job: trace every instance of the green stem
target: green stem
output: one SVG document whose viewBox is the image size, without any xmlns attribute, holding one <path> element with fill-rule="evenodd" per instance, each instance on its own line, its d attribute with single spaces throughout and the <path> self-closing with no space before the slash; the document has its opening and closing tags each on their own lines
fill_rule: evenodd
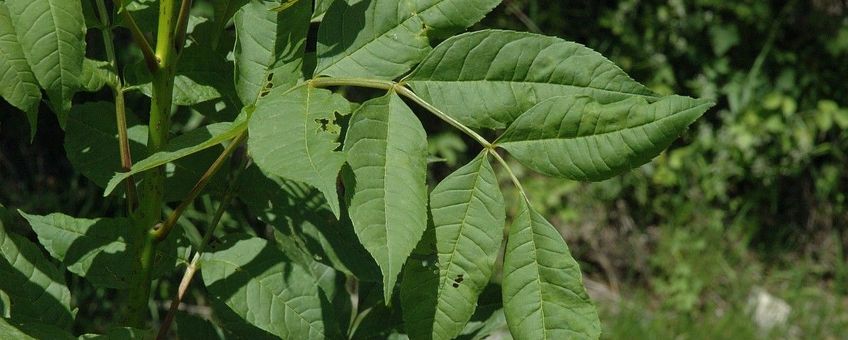
<svg viewBox="0 0 848 340">
<path fill-rule="evenodd" d="M 244 158 L 239 167 L 235 172 L 230 180 L 228 188 L 211 222 L 209 227 L 206 231 L 202 240 L 185 271 L 180 283 L 176 297 L 171 302 L 168 313 L 161 326 L 156 339 L 166 339 L 168 331 L 174 319 L 177 310 L 184 297 L 193 278 L 200 266 L 200 259 L 206 247 L 210 242 L 227 206 L 232 199 L 238 187 L 238 180 L 242 172 L 246 168 L 247 162 L 247 157 Z"/>
<path fill-rule="evenodd" d="M 511 179 L 513 183 L 519 191 L 524 199 L 526 200 L 527 198 L 526 192 L 515 174 L 514 173 L 511 168 L 508 164 L 498 152 L 493 148 L 487 148 L 488 152 L 502 165 L 507 172 Z"/>
<path fill-rule="evenodd" d="M 311 86 L 317 87 L 350 86 L 387 90 L 394 90 L 399 94 L 411 100 L 436 116 L 469 136 L 479 143 L 485 148 L 491 148 L 492 144 L 473 130 L 446 114 L 428 102 L 418 96 L 411 90 L 401 83 L 385 80 L 354 78 L 333 78 L 324 77 L 314 79 L 309 82 Z"/>
<path fill-rule="evenodd" d="M 132 164 L 131 152 L 129 146 L 127 128 L 126 113 L 122 79 L 119 75 L 119 68 L 117 62 L 111 30 L 110 17 L 103 0 L 97 0 L 96 3 L 100 19 L 103 26 L 101 31 L 108 60 L 115 75 L 115 79 L 112 79 L 112 89 L 115 101 L 116 123 L 118 134 L 120 156 L 122 169 L 125 171 L 130 171 Z M 136 203 L 135 202 L 137 195 L 134 180 L 131 176 L 126 182 L 126 188 L 127 208 L 130 215 L 134 211 Z"/>
<path fill-rule="evenodd" d="M 157 240 L 149 231 L 160 222 L 162 212 L 164 185 L 164 169 L 160 166 L 145 173 L 145 179 L 139 188 L 140 194 L 139 208 L 134 215 L 135 228 L 133 236 L 137 245 L 137 257 L 134 262 L 132 286 L 127 303 L 128 326 L 143 328 L 149 317 L 148 305 L 152 278 L 152 270 Z M 173 101 L 173 93 L 176 55 L 173 48 L 173 40 L 177 18 L 175 0 L 160 0 L 158 34 L 156 56 L 158 62 L 152 73 L 153 94 L 151 101 L 149 124 L 148 149 L 150 155 L 162 150 L 168 142 L 170 117 Z"/>
<path fill-rule="evenodd" d="M 143 55 L 148 69 L 152 72 L 157 68 L 158 62 L 150 44 L 138 26 L 132 15 L 125 7 L 125 0 L 120 0 L 120 8 L 119 10 L 130 29 L 132 37 L 137 46 L 141 49 Z"/>
</svg>

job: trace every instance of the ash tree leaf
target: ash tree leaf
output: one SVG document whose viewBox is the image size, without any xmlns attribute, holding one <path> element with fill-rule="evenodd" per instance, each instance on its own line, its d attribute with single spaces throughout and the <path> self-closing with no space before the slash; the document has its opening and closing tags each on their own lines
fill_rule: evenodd
<svg viewBox="0 0 848 340">
<path fill-rule="evenodd" d="M 63 263 L 69 271 L 85 278 L 96 287 L 123 289 L 130 287 L 132 274 L 131 257 L 128 252 L 136 246 L 130 232 L 133 226 L 131 219 L 121 218 L 82 219 L 56 213 L 45 216 L 31 215 L 18 211 L 28 221 L 39 240 L 51 256 Z M 168 238 L 164 245 L 156 249 L 153 275 L 157 277 L 170 271 L 175 267 L 175 261 L 179 260 L 184 263 L 187 259 L 178 259 L 176 239 L 179 235 Z"/>
<path fill-rule="evenodd" d="M 503 237 L 504 221 L 504 200 L 498 184 L 497 178 L 488 159 L 488 153 L 484 151 L 468 164 L 451 174 L 435 187 L 430 196 L 431 211 L 434 224 L 439 273 L 438 294 L 431 334 L 425 334 L 425 338 L 442 339 L 453 339 L 459 335 L 476 310 L 478 297 L 490 280 Z"/>
<path fill-rule="evenodd" d="M 319 27 L 317 51 L 318 59 L 316 74 L 338 77 L 365 77 L 387 79 L 393 79 L 407 72 L 430 51 L 429 38 L 434 31 L 437 36 L 458 32 L 476 23 L 501 2 L 498 0 L 424 0 L 408 1 L 386 0 L 336 0 L 329 7 L 323 18 L 323 24 Z"/>
<path fill-rule="evenodd" d="M 511 155 L 530 168 L 547 175 L 576 180 L 597 181 L 606 179 L 646 163 L 663 151 L 679 136 L 682 131 L 697 119 L 713 104 L 709 101 L 677 96 L 668 96 L 652 103 L 643 98 L 631 98 L 602 105 L 591 97 L 556 97 L 539 103 L 517 119 L 495 143 L 509 151 Z"/>
<path fill-rule="evenodd" d="M 311 13 L 311 1 L 298 1 L 284 11 L 273 11 L 280 3 L 276 1 L 253 0 L 245 5 L 235 14 L 234 19 L 237 37 L 234 52 L 235 61 L 236 87 L 239 97 L 245 106 L 253 105 L 260 96 L 265 94 L 273 87 L 290 88 L 303 78 L 302 67 L 307 35 Z"/>
<path fill-rule="evenodd" d="M 64 128 L 73 95 L 80 87 L 79 76 L 82 72 L 85 53 L 85 35 L 86 29 L 80 1 L 55 0 L 6 0 L 23 52 L 38 82 L 46 91 L 53 109 L 57 114 L 60 124 Z"/>
<path fill-rule="evenodd" d="M 210 124 L 174 138 L 163 150 L 152 155 L 134 164 L 129 172 L 117 172 L 108 183 L 104 192 L 104 196 L 108 196 L 122 181 L 131 176 L 183 158 L 202 151 L 232 139 L 246 130 L 246 121 L 237 119 L 237 122 L 229 122 Z"/>
<path fill-rule="evenodd" d="M 11 319 L 16 321 L 42 323 L 51 324 L 61 328 L 68 329 L 73 325 L 74 313 L 70 307 L 70 293 L 66 285 L 63 273 L 47 260 L 37 246 L 24 237 L 7 232 L 0 221 L 0 277 L 0 291 L 5 292 L 9 298 Z"/>
<path fill-rule="evenodd" d="M 274 90 L 269 95 L 258 102 L 249 124 L 249 150 L 254 160 L 263 171 L 284 178 L 309 184 L 317 188 L 323 193 L 335 215 L 339 216 L 340 209 L 336 185 L 339 172 L 345 161 L 345 154 L 336 150 L 339 146 L 338 140 L 340 129 L 335 121 L 336 113 L 347 114 L 351 106 L 342 96 L 323 89 L 314 88 L 308 85 L 302 85 L 286 91 L 282 87 Z"/>
<path fill-rule="evenodd" d="M 427 222 L 427 191 L 426 186 L 427 136 L 419 120 L 396 93 L 391 92 L 385 96 L 367 101 L 351 116 L 344 146 L 355 183 L 345 183 L 346 190 L 353 192 L 349 206 L 349 214 L 359 240 L 376 261 L 383 275 L 383 285 L 385 301 L 390 301 L 395 283 L 403 265 L 425 231 Z"/>
<path fill-rule="evenodd" d="M 314 0 L 314 9 L 312 15 L 312 21 L 321 21 L 329 8 L 335 0 Z"/>
<path fill-rule="evenodd" d="M 23 48 L 19 42 L 16 31 L 12 24 L 12 19 L 6 3 L 0 1 L 0 96 L 7 100 L 11 104 L 26 113 L 30 127 L 30 136 L 34 137 L 37 126 L 38 105 L 41 99 L 41 92 L 37 81 L 24 55 Z"/>
<path fill-rule="evenodd" d="M 308 339 L 321 338 L 325 335 L 319 289 L 314 279 L 307 270 L 289 260 L 281 251 L 263 239 L 241 235 L 228 235 L 222 241 L 215 252 L 205 254 L 202 261 L 202 277 L 207 288 L 214 298 L 225 303 L 234 312 L 253 325 L 283 339 Z"/>
<path fill-rule="evenodd" d="M 518 212 L 510 229 L 504 260 L 502 290 L 505 316 L 512 336 L 521 339 L 597 339 L 600 335 L 600 324 L 596 309 L 585 290 L 579 265 L 572 257 L 561 235 L 544 217 L 530 207 L 526 199 L 522 198 Z"/>
<path fill-rule="evenodd" d="M 589 95 L 604 104 L 634 97 L 644 98 L 651 102 L 660 99 L 657 95 L 632 79 L 617 66 L 598 53 L 582 45 L 557 38 L 528 33 L 496 30 L 485 30 L 452 37 L 439 45 L 424 59 L 415 71 L 405 80 L 418 95 L 469 127 L 503 129 L 524 112 L 536 104 L 551 97 Z"/>
</svg>

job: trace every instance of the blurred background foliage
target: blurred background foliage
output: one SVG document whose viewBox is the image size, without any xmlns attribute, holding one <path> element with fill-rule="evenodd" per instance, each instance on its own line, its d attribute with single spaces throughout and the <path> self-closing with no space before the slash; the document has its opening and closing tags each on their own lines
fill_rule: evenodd
<svg viewBox="0 0 848 340">
<path fill-rule="evenodd" d="M 719 104 L 693 125 L 671 149 L 649 164 L 605 182 L 587 184 L 552 179 L 518 170 L 534 205 L 561 230 L 586 274 L 586 284 L 601 309 L 605 337 L 631 339 L 798 338 L 839 339 L 848 335 L 848 259 L 846 255 L 848 219 L 848 85 L 848 1 L 844 0 L 621 0 L 507 0 L 476 28 L 497 28 L 539 32 L 586 44 L 614 61 L 637 80 L 662 94 L 676 93 L 713 99 Z M 71 168 L 61 144 L 63 133 L 46 107 L 40 115 L 39 132 L 29 144 L 25 118 L 4 102 L 0 105 L 0 204 L 32 213 L 59 211 L 78 217 L 106 216 L 120 211 L 115 201 L 101 198 L 102 190 Z M 432 181 L 438 181 L 477 153 L 478 147 L 451 129 L 431 129 Z M 69 281 L 81 318 L 80 331 L 102 331 L 111 321 L 115 292 L 95 289 L 69 274 Z M 214 193 L 198 201 L 182 223 L 189 236 L 198 235 L 196 225 L 207 223 L 218 198 Z M 222 221 L 226 229 L 247 225 L 261 234 L 264 226 L 248 214 L 244 204 L 235 202 Z M 188 129 L 215 115 L 200 116 L 208 107 L 180 108 L 175 129 Z M 172 297 L 180 272 L 171 280 L 161 280 L 154 296 L 158 302 Z M 188 301 L 198 315 L 208 313 L 202 292 L 194 292 Z M 131 92 L 127 104 L 137 113 L 146 111 L 146 98 Z M 109 100 L 110 92 L 77 95 L 78 101 Z M 133 49 L 121 50 L 124 65 L 140 60 Z M 515 202 L 516 194 L 504 175 L 505 196 Z M 91 50 L 98 50 L 98 35 L 88 38 Z M 167 303 L 152 303 L 153 310 L 163 312 Z M 121 30 L 116 37 L 128 42 L 128 32 Z M 348 97 L 368 96 L 367 92 L 348 92 Z"/>
</svg>

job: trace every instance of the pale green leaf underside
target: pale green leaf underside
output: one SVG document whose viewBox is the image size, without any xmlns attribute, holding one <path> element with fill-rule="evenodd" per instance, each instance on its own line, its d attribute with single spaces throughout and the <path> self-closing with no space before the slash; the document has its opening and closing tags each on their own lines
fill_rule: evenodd
<svg viewBox="0 0 848 340">
<path fill-rule="evenodd" d="M 131 258 L 128 253 L 133 245 L 130 231 L 134 227 L 131 220 L 123 218 L 107 219 L 89 219 L 75 218 L 58 213 L 43 216 L 31 215 L 20 212 L 38 236 L 39 241 L 46 249 L 50 255 L 63 263 L 69 271 L 85 278 L 96 287 L 123 289 L 129 287 L 132 276 Z M 174 242 L 167 242 L 165 247 L 157 247 L 153 275 L 157 276 L 174 268 L 177 254 Z"/>
<path fill-rule="evenodd" d="M 0 2 L 0 96 L 7 100 L 11 104 L 26 113 L 30 126 L 30 134 L 34 135 L 37 123 L 38 106 L 41 99 L 41 94 L 39 86 L 26 60 L 22 47 L 18 41 L 17 33 L 12 25 L 12 20 L 8 8 L 4 2 Z"/>
<path fill-rule="evenodd" d="M 247 127 L 246 121 L 238 121 L 233 123 L 228 122 L 211 124 L 191 131 L 183 135 L 177 137 L 170 141 L 163 151 L 158 152 L 145 159 L 135 163 L 129 172 L 122 172 L 116 173 L 108 183 L 104 192 L 104 196 L 108 196 L 122 181 L 131 176 L 177 160 L 217 145 L 234 138 L 243 132 Z"/>
<path fill-rule="evenodd" d="M 82 72 L 85 53 L 85 26 L 81 2 L 64 0 L 6 0 L 24 54 L 39 84 L 45 89 L 63 127 L 71 106 L 72 97 L 80 86 L 79 76 Z"/>
<path fill-rule="evenodd" d="M 203 259 L 202 274 L 206 287 L 215 298 L 226 303 L 234 312 L 253 325 L 283 339 L 317 339 L 324 338 L 321 304 L 317 284 L 308 271 L 288 260 L 282 252 L 263 239 L 237 235 L 233 235 L 222 240 L 221 246 L 222 250 L 206 254 Z"/>
<path fill-rule="evenodd" d="M 281 4 L 275 1 L 261 1 L 255 0 L 246 4 L 235 14 L 234 21 L 237 37 L 234 52 L 235 61 L 236 87 L 239 97 L 244 105 L 254 104 L 263 92 L 271 87 L 269 83 L 287 89 L 303 78 L 301 70 L 308 26 L 311 14 L 311 1 L 299 1 L 284 11 L 278 12 L 271 10 Z"/>
<path fill-rule="evenodd" d="M 551 97 L 588 95 L 603 103 L 614 102 L 633 97 L 644 97 L 651 101 L 656 100 L 656 95 L 632 79 L 613 63 L 594 51 L 579 44 L 557 38 L 521 32 L 486 30 L 461 35 L 448 39 L 435 48 L 406 80 L 418 95 L 469 127 L 498 129 L 506 127 L 521 114 L 539 102 Z"/>
<path fill-rule="evenodd" d="M 607 104 L 600 104 L 590 97 L 557 97 L 539 103 L 517 119 L 496 142 L 524 165 L 546 175 L 576 180 L 595 181 L 606 179 L 646 163 L 663 151 L 679 136 L 681 132 L 698 118 L 713 104 L 709 101 L 677 96 L 668 96 L 651 103 L 643 98 L 631 98 Z"/>
<path fill-rule="evenodd" d="M 349 213 L 359 240 L 374 258 L 381 269 L 383 276 L 385 302 L 389 301 L 400 270 L 426 228 L 427 218 L 426 162 L 427 156 L 427 136 L 420 122 L 397 94 L 391 92 L 385 96 L 373 99 L 363 104 L 352 116 L 344 145 L 355 180 L 354 186 L 345 188 L 353 192 L 349 208 Z"/>
<path fill-rule="evenodd" d="M 258 166 L 268 173 L 288 179 L 306 183 L 321 190 L 335 215 L 339 216 L 339 201 L 336 186 L 338 174 L 345 161 L 344 153 L 337 151 L 340 128 L 336 125 L 335 118 L 336 113 L 347 114 L 351 106 L 342 96 L 326 90 L 314 88 L 307 85 L 302 85 L 284 92 L 282 87 L 273 90 L 270 94 L 259 101 L 249 124 L 249 150 Z"/>
<path fill-rule="evenodd" d="M 0 291 L 4 292 L 9 296 L 11 304 L 10 309 L 12 320 L 30 322 L 49 323 L 62 328 L 70 328 L 73 323 L 73 313 L 70 307 L 70 293 L 66 285 L 63 274 L 51 263 L 44 256 L 35 244 L 23 237 L 6 232 L 0 222 L 0 278 Z"/>
<path fill-rule="evenodd" d="M 113 86 L 116 79 L 116 75 L 112 70 L 109 62 L 86 58 L 83 63 L 83 71 L 80 75 L 80 84 L 81 88 L 87 91 L 94 92 L 98 91 L 107 85 Z"/>
<path fill-rule="evenodd" d="M 475 311 L 478 297 L 490 280 L 503 236 L 505 218 L 503 197 L 495 174 L 484 151 L 467 165 L 457 170 L 442 181 L 431 193 L 430 200 L 433 222 L 435 226 L 436 248 L 438 252 L 439 273 L 438 296 L 433 325 L 432 339 L 452 339 L 459 335 Z"/>
<path fill-rule="evenodd" d="M 557 230 L 538 213 L 531 208 L 525 199 L 521 199 L 520 209 L 511 226 L 504 259 L 502 290 L 505 314 L 511 334 L 518 339 L 597 339 L 600 334 L 600 324 L 596 309 L 585 290 L 579 266 L 570 253 L 566 244 Z"/>
<path fill-rule="evenodd" d="M 319 59 L 315 74 L 339 77 L 366 77 L 386 79 L 393 79 L 407 72 L 430 51 L 428 32 L 435 29 L 442 33 L 455 32 L 467 28 L 481 19 L 501 1 L 499 0 L 335 0 L 323 17 L 323 24 L 319 27 L 317 53 Z"/>
</svg>

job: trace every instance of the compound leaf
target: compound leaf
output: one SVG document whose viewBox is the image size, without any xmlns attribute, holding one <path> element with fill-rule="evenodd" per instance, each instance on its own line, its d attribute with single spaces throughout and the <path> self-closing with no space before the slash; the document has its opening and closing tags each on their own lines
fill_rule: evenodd
<svg viewBox="0 0 848 340">
<path fill-rule="evenodd" d="M 486 30 L 461 35 L 448 39 L 436 47 L 407 79 L 408 83 L 418 95 L 469 127 L 501 129 L 507 126 L 522 113 L 539 102 L 551 97 L 588 95 L 603 103 L 615 102 L 632 97 L 641 97 L 653 102 L 658 99 L 657 95 L 633 80 L 617 66 L 596 52 L 579 44 L 557 38 L 521 32 Z"/>
<path fill-rule="evenodd" d="M 298 1 L 284 11 L 272 11 L 280 3 L 276 1 L 261 1 L 255 0 L 246 4 L 235 14 L 234 19 L 237 37 L 234 52 L 235 61 L 236 87 L 239 97 L 245 106 L 253 104 L 273 86 L 288 89 L 303 78 L 301 70 L 305 48 L 306 35 L 311 15 L 311 1 Z"/>
<path fill-rule="evenodd" d="M 0 274 L 2 278 L 0 282 L 0 290 L 9 295 L 11 319 L 16 321 L 46 323 L 67 329 L 73 325 L 73 313 L 70 307 L 70 293 L 66 285 L 63 274 L 51 263 L 44 256 L 37 246 L 22 236 L 7 233 L 0 221 Z"/>
<path fill-rule="evenodd" d="M 597 339 L 600 335 L 600 324 L 595 306 L 589 299 L 582 282 L 582 276 L 579 266 L 570 253 L 566 244 L 557 230 L 538 213 L 530 207 L 526 199 L 521 199 L 520 208 L 510 229 L 504 260 L 503 299 L 505 315 L 511 334 L 518 339 Z"/>
<path fill-rule="evenodd" d="M 426 134 L 420 122 L 397 94 L 391 92 L 385 96 L 370 100 L 362 105 L 352 116 L 344 145 L 355 183 L 346 183 L 346 189 L 353 192 L 349 207 L 349 213 L 359 240 L 372 255 L 382 271 L 385 302 L 389 302 L 400 270 L 426 228 L 427 218 L 426 208 L 427 204 L 426 175 L 427 147 Z"/>
<path fill-rule="evenodd" d="M 317 53 L 319 59 L 315 74 L 339 77 L 373 77 L 385 79 L 393 79 L 407 72 L 430 51 L 428 32 L 437 31 L 441 34 L 452 33 L 469 27 L 481 19 L 498 4 L 501 0 L 420 0 L 412 1 L 382 0 L 336 0 L 329 7 L 323 18 L 323 24 L 319 27 Z"/>
<path fill-rule="evenodd" d="M 52 108 L 57 114 L 61 126 L 64 127 L 74 94 L 80 87 L 79 76 L 82 72 L 85 53 L 85 34 L 86 30 L 82 8 L 80 1 L 55 0 L 6 0 L 7 4 L 24 54 L 39 84 L 46 89 Z"/>
<path fill-rule="evenodd" d="M 438 295 L 432 330 L 432 339 L 453 339 L 459 335 L 475 311 L 478 297 L 490 280 L 503 236 L 504 222 L 504 200 L 495 174 L 484 151 L 468 164 L 451 174 L 435 187 L 430 196 L 431 211 L 434 224 L 439 273 Z"/>
<path fill-rule="evenodd" d="M 41 92 L 37 81 L 25 57 L 23 48 L 19 42 L 16 31 L 12 24 L 12 19 L 5 3 L 0 2 L 0 97 L 4 98 L 11 104 L 26 113 L 30 126 L 30 133 L 33 138 L 37 127 L 38 106 L 41 99 Z"/>
<path fill-rule="evenodd" d="M 547 175 L 576 180 L 596 181 L 606 179 L 648 162 L 669 146 L 684 130 L 714 104 L 708 101 L 678 96 L 669 96 L 652 103 L 643 98 L 632 98 L 606 104 L 599 103 L 592 98 L 582 97 L 556 97 L 539 103 L 517 119 L 495 143 L 509 151 L 511 155 L 530 168 Z"/>
<path fill-rule="evenodd" d="M 342 96 L 323 89 L 317 89 L 307 85 L 303 85 L 286 91 L 282 87 L 273 90 L 271 94 L 259 101 L 249 124 L 249 149 L 258 166 L 268 173 L 288 179 L 303 182 L 316 187 L 323 193 L 335 215 L 339 216 L 340 208 L 336 185 L 338 174 L 345 161 L 344 153 L 335 150 L 339 147 L 338 139 L 340 130 L 335 121 L 336 113 L 346 114 L 350 109 L 350 105 Z"/>
<path fill-rule="evenodd" d="M 220 250 L 204 255 L 202 269 L 203 280 L 210 293 L 218 300 L 222 301 L 246 321 L 259 328 L 281 338 L 288 339 L 303 339 L 324 338 L 324 328 L 319 289 L 314 279 L 307 270 L 289 260 L 280 250 L 262 239 L 249 237 L 242 235 L 228 235 L 216 248 Z"/>
</svg>

